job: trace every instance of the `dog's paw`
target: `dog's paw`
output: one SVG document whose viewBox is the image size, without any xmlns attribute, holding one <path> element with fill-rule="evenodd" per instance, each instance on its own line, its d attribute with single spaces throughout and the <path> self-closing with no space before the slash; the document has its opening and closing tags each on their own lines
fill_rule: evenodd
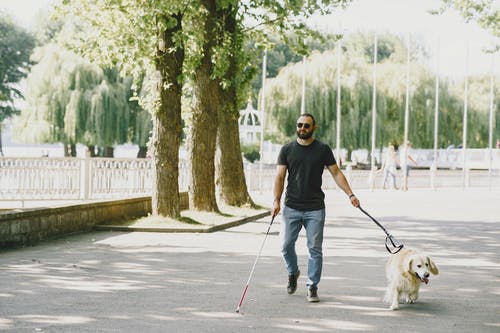
<svg viewBox="0 0 500 333">
<path fill-rule="evenodd" d="M 399 308 L 399 304 L 393 304 L 388 308 L 391 310 L 398 310 Z"/>
<path fill-rule="evenodd" d="M 406 298 L 406 303 L 412 304 L 415 303 L 416 300 L 411 298 Z"/>
</svg>

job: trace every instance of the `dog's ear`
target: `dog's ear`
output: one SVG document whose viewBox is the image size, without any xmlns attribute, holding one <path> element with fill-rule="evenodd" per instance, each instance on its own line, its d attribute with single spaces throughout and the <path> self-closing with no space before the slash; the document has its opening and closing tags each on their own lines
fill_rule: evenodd
<svg viewBox="0 0 500 333">
<path fill-rule="evenodd" d="M 412 268 L 413 260 L 414 260 L 413 256 L 409 258 L 407 262 L 407 272 L 413 272 Z"/>
<path fill-rule="evenodd" d="M 436 265 L 430 258 L 431 257 L 427 257 L 427 261 L 429 266 L 429 270 L 432 274 L 437 275 L 439 274 L 439 271 Z"/>
</svg>

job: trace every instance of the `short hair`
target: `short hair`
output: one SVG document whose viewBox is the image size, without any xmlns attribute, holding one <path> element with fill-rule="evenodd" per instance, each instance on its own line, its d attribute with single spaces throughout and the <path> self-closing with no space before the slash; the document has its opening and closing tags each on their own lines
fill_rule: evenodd
<svg viewBox="0 0 500 333">
<path fill-rule="evenodd" d="M 315 119 L 313 115 L 309 113 L 305 113 L 301 114 L 299 118 L 302 117 L 308 117 L 312 119 L 313 123 L 312 125 L 315 126 Z"/>
</svg>

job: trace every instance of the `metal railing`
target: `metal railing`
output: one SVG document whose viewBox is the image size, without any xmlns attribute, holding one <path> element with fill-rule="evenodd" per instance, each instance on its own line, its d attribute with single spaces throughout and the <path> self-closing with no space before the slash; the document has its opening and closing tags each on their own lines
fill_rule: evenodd
<svg viewBox="0 0 500 333">
<path fill-rule="evenodd" d="M 123 158 L 86 158 L 0 158 L 0 201 L 13 200 L 88 200 L 151 195 L 153 177 L 151 159 Z M 487 187 L 500 189 L 500 169 L 482 170 L 442 169 L 435 170 L 431 169 L 413 169 L 408 180 L 409 188 L 479 187 Z M 252 164 L 246 162 L 244 167 L 248 191 L 265 191 L 272 190 L 276 168 L 274 164 L 265 164 L 261 169 L 258 163 Z M 353 189 L 369 189 L 370 170 L 358 170 L 347 167 L 344 172 Z M 179 164 L 179 187 L 181 191 L 187 191 L 189 182 L 189 161 L 181 160 Z M 328 172 L 324 172 L 324 189 L 331 189 L 337 187 Z M 382 176 L 378 174 L 375 179 L 375 189 L 381 188 Z"/>
</svg>

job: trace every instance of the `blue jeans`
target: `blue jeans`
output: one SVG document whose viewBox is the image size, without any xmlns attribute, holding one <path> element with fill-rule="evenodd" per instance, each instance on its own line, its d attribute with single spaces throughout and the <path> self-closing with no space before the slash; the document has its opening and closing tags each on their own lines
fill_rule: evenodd
<svg viewBox="0 0 500 333">
<path fill-rule="evenodd" d="M 283 221 L 281 230 L 282 246 L 281 251 L 285 261 L 287 270 L 289 275 L 296 274 L 298 270 L 297 256 L 295 248 L 295 242 L 303 225 L 306 231 L 307 245 L 309 251 L 308 266 L 308 275 L 307 288 L 316 287 L 320 280 L 322 271 L 322 261 L 323 263 L 322 252 L 323 232 L 325 221 L 325 209 L 310 211 L 302 211 L 293 209 L 285 205 L 283 211 Z"/>
</svg>

